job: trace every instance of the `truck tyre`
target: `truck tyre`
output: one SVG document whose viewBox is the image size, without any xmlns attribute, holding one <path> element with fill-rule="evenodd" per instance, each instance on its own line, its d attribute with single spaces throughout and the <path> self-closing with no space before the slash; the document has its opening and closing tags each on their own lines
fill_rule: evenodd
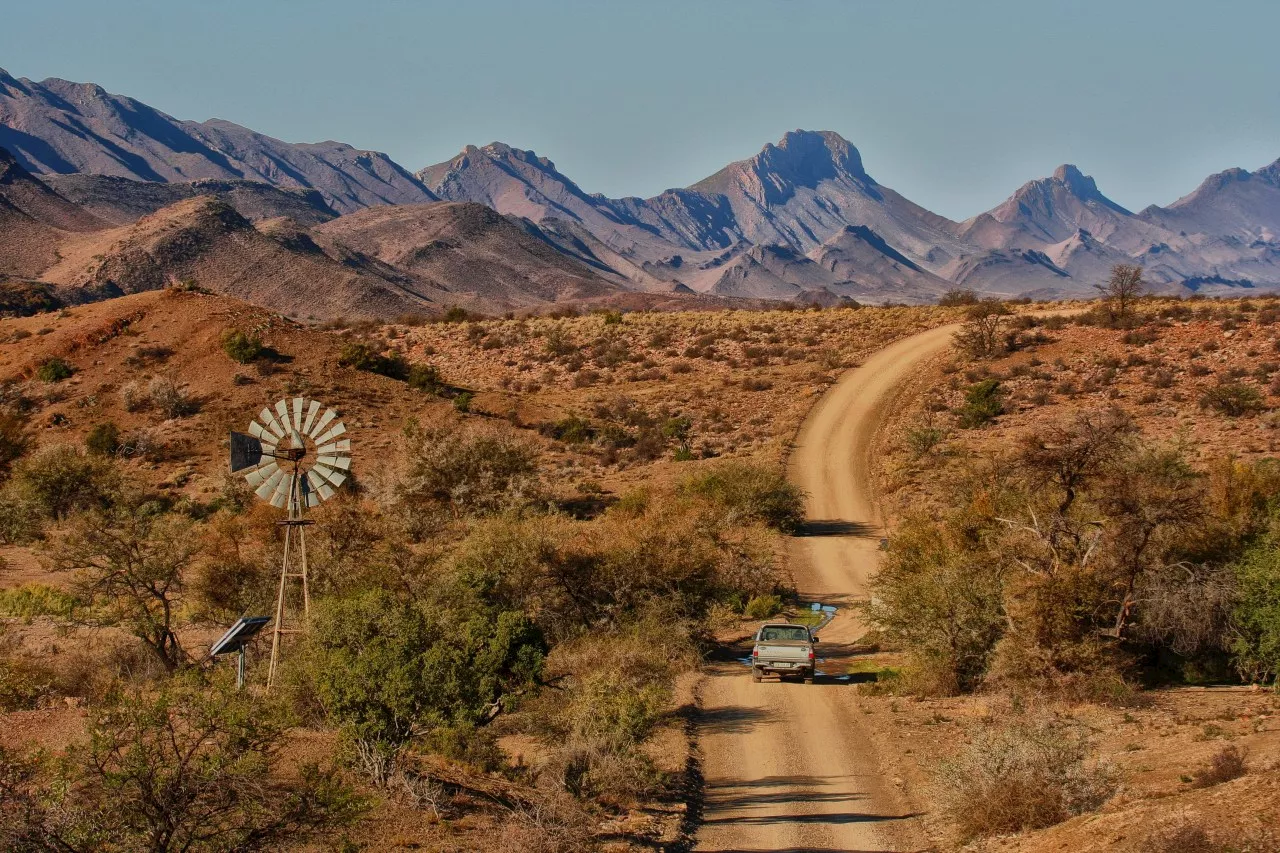
<svg viewBox="0 0 1280 853">
<path fill-rule="evenodd" d="M 752 667 L 751 678 L 753 682 L 757 683 L 761 682 L 762 678 L 762 674 L 760 669 L 756 667 Z"/>
<path fill-rule="evenodd" d="M 803 683 L 807 685 L 812 685 L 814 682 L 814 675 L 812 671 L 808 671 L 804 674 Z"/>
</svg>

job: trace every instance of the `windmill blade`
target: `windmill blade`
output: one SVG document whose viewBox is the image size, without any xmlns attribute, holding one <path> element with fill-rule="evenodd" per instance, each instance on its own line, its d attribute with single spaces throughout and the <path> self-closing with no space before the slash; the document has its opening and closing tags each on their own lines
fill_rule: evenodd
<svg viewBox="0 0 1280 853">
<path fill-rule="evenodd" d="M 340 486 L 346 480 L 346 475 L 323 464 L 318 463 L 311 469 L 311 473 L 317 474 L 325 479 L 335 488 Z"/>
<path fill-rule="evenodd" d="M 333 419 L 337 417 L 337 411 L 330 407 L 320 418 L 308 432 L 307 434 L 314 439 Z"/>
<path fill-rule="evenodd" d="M 305 401 L 300 397 L 294 397 L 292 403 L 292 422 L 293 432 L 297 432 L 301 430 L 303 406 Z"/>
<path fill-rule="evenodd" d="M 264 408 L 259 414 L 259 420 L 266 429 L 270 431 L 277 441 L 282 438 L 287 433 L 284 429 L 277 421 L 272 411 L 268 408 Z"/>
<path fill-rule="evenodd" d="M 312 400 L 310 404 L 306 416 L 302 429 L 303 433 L 310 435 L 313 424 L 317 415 L 322 405 L 317 401 Z"/>
<path fill-rule="evenodd" d="M 318 462 L 308 471 L 317 482 L 331 481 L 334 477 L 338 476 L 338 472 L 324 464 Z"/>
<path fill-rule="evenodd" d="M 283 508 L 287 506 L 292 488 L 293 484 L 291 475 L 283 477 L 276 486 L 270 501 L 272 505 L 278 508 Z"/>
<path fill-rule="evenodd" d="M 248 429 L 249 434 L 257 438 L 274 442 L 275 438 L 272 434 L 255 420 L 250 422 Z"/>
<path fill-rule="evenodd" d="M 319 447 L 316 452 L 318 455 L 340 455 L 349 454 L 351 447 L 351 443 L 349 439 L 344 439 Z"/>
<path fill-rule="evenodd" d="M 245 476 L 250 487 L 255 489 L 264 483 L 274 474 L 279 470 L 275 460 L 270 460 L 267 464 L 247 473 Z"/>
<path fill-rule="evenodd" d="M 339 421 L 321 436 L 315 439 L 317 444 L 324 444 L 329 442 L 346 433 L 345 425 Z"/>
<path fill-rule="evenodd" d="M 264 500 L 270 500 L 279 483 L 284 477 L 284 471 L 278 469 L 272 474 L 260 485 L 255 490 L 255 494 L 260 498 Z"/>
<path fill-rule="evenodd" d="M 287 400 L 281 399 L 276 403 L 275 408 L 278 421 L 283 425 L 286 435 L 289 430 L 289 413 Z"/>
<path fill-rule="evenodd" d="M 321 501 L 327 500 L 335 494 L 335 489 L 326 483 L 320 483 L 317 487 L 317 492 Z"/>
<path fill-rule="evenodd" d="M 349 470 L 351 462 L 350 457 L 344 456 L 322 456 L 317 459 L 317 464 L 322 464 L 334 468 L 345 470 Z"/>
</svg>

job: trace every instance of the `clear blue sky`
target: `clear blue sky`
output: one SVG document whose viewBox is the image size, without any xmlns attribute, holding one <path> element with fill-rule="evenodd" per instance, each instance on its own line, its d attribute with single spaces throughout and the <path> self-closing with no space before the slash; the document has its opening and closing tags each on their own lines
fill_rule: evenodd
<svg viewBox="0 0 1280 853">
<path fill-rule="evenodd" d="M 993 206 L 1023 182 L 1070 161 L 1096 177 L 1103 191 L 1131 209 L 1174 200 L 1212 172 L 1236 165 L 1254 169 L 1280 157 L 1280 2 L 1273 0 L 543 0 L 398 0 L 29 0 L 9 3 L 0 18 L 0 65 L 17 76 L 93 81 L 185 119 L 225 118 L 290 141 L 338 140 L 387 152 L 410 170 L 447 159 L 464 146 L 499 140 L 549 156 L 587 191 L 640 196 L 691 183 L 796 127 L 837 130 L 857 145 L 872 176 L 937 212 L 959 219 Z"/>
</svg>

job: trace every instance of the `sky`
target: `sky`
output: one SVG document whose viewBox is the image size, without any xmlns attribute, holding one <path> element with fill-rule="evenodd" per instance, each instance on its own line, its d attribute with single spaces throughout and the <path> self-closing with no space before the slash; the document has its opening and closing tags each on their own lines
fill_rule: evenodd
<svg viewBox="0 0 1280 853">
<path fill-rule="evenodd" d="M 1101 191 L 1131 209 L 1170 203 L 1214 172 L 1234 166 L 1253 169 L 1280 158 L 1280 3 L 1275 0 L 522 0 L 216 0 L 12 0 L 0 17 L 0 66 L 16 76 L 91 81 L 184 119 L 223 118 L 289 141 L 335 140 L 386 152 L 410 171 L 448 159 L 467 145 L 501 141 L 548 156 L 587 192 L 646 196 L 693 183 L 795 128 L 835 130 L 857 146 L 872 177 L 936 212 L 960 220 L 998 204 L 1021 184 L 1069 161 L 1097 179 Z"/>
</svg>

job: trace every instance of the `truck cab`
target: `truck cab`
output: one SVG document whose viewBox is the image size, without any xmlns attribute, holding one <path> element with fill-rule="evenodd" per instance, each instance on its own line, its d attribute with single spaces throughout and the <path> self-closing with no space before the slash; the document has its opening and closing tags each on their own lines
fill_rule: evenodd
<svg viewBox="0 0 1280 853">
<path fill-rule="evenodd" d="M 817 637 L 813 635 L 807 626 L 785 622 L 770 622 L 760 626 L 755 635 L 751 659 L 752 680 L 759 683 L 765 675 L 798 676 L 807 684 L 812 684 L 815 670 Z"/>
</svg>

